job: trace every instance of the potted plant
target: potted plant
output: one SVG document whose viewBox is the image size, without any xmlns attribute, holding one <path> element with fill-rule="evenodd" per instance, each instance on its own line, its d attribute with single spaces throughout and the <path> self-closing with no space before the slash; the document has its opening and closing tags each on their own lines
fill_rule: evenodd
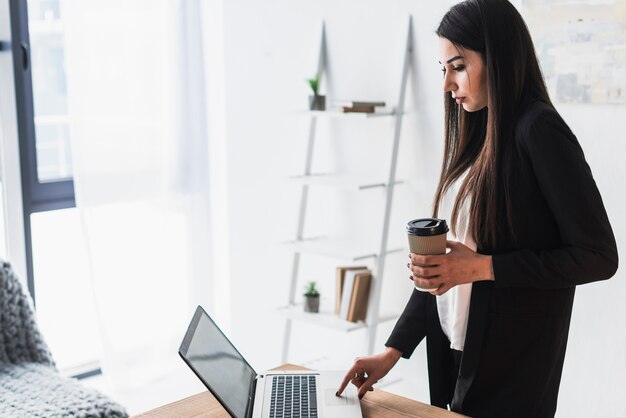
<svg viewBox="0 0 626 418">
<path fill-rule="evenodd" d="M 319 94 L 319 75 L 314 76 L 316 77 L 307 80 L 312 91 L 313 95 L 309 97 L 309 110 L 325 110 L 325 96 Z"/>
<path fill-rule="evenodd" d="M 304 294 L 305 298 L 304 310 L 305 312 L 318 313 L 319 311 L 320 298 L 320 294 L 317 289 L 315 281 L 310 281 L 307 286 Z"/>
</svg>

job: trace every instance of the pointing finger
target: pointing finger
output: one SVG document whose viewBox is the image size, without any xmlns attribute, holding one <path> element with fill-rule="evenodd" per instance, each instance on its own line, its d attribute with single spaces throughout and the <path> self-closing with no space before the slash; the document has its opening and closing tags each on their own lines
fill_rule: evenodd
<svg viewBox="0 0 626 418">
<path fill-rule="evenodd" d="M 356 366 L 353 366 L 348 372 L 344 378 L 337 392 L 336 391 L 336 396 L 340 396 L 343 392 L 350 381 L 353 379 L 356 372 Z"/>
</svg>

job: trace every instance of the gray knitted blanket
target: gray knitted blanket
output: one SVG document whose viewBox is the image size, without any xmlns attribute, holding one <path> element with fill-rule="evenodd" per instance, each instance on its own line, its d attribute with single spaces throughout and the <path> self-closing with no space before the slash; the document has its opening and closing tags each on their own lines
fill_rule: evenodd
<svg viewBox="0 0 626 418">
<path fill-rule="evenodd" d="M 0 260 L 0 417 L 36 417 L 115 418 L 128 416 L 123 407 L 96 391 L 82 386 L 77 380 L 61 377 L 56 369 L 50 352 L 36 324 L 30 297 L 23 290 L 20 282 L 13 272 L 9 263 Z"/>
</svg>

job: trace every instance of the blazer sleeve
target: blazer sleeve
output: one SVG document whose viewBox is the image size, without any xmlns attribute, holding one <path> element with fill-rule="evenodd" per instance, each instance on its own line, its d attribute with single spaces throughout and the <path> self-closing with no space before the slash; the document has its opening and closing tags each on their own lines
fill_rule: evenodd
<svg viewBox="0 0 626 418">
<path fill-rule="evenodd" d="M 542 194 L 548 205 L 557 224 L 561 239 L 561 246 L 549 249 L 524 249 L 493 256 L 492 260 L 496 287 L 566 288 L 586 283 L 610 278 L 615 274 L 618 264 L 618 255 L 615 239 L 598 189 L 578 141 L 556 112 L 542 112 L 536 118 L 525 134 L 518 138 L 520 149 L 527 154 Z"/>
<path fill-rule="evenodd" d="M 428 293 L 414 290 L 404 310 L 397 322 L 390 336 L 385 344 L 385 346 L 394 348 L 402 352 L 402 357 L 408 360 L 419 343 L 423 340 L 426 335 L 427 329 L 427 299 Z"/>
</svg>

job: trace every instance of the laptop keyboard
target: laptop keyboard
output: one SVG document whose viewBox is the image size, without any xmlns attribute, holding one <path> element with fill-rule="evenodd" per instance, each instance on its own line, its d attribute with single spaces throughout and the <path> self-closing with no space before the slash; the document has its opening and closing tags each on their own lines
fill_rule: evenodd
<svg viewBox="0 0 626 418">
<path fill-rule="evenodd" d="M 318 418 L 317 406 L 316 385 L 315 376 L 273 376 L 269 418 Z"/>
</svg>

